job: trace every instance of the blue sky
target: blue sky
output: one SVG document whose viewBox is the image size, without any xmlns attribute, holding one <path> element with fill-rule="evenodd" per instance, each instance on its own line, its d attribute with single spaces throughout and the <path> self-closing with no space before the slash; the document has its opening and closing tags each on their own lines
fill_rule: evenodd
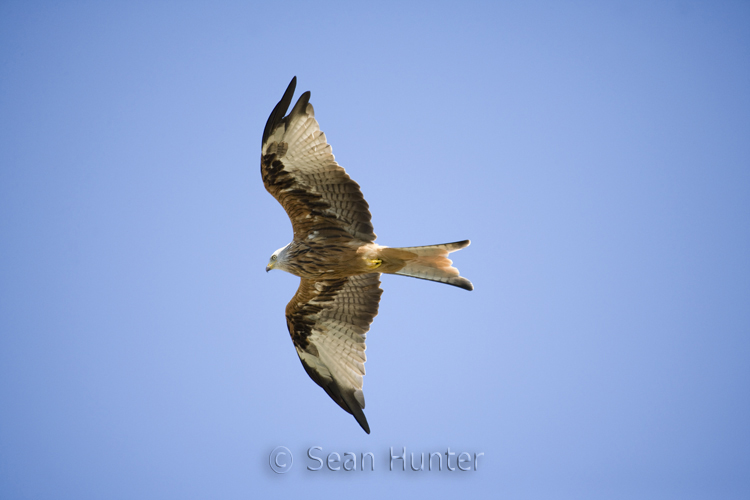
<svg viewBox="0 0 750 500">
<path fill-rule="evenodd" d="M 0 497 L 12 499 L 250 498 L 257 492 L 306 497 L 489 494 L 502 498 L 747 498 L 750 490 L 750 7 L 746 2 L 426 2 L 362 4 L 339 2 L 2 2 L 0 15 Z M 298 77 L 297 95 L 306 89 L 338 161 L 363 188 L 381 245 L 408 246 L 472 239 L 472 246 L 453 255 L 456 266 L 476 285 L 473 292 L 398 276 L 384 276 L 382 305 L 368 337 L 365 385 L 369 437 L 306 376 L 288 336 L 283 311 L 299 280 L 282 272 L 264 273 L 268 256 L 291 239 L 291 226 L 281 207 L 264 191 L 259 172 L 260 140 L 266 119 L 294 74 Z M 389 450 L 483 453 L 477 471 L 387 471 Z M 374 453 L 375 472 L 309 471 L 308 448 L 329 452 Z M 292 470 L 279 476 L 269 468 L 269 452 L 283 445 L 295 455 Z"/>
</svg>

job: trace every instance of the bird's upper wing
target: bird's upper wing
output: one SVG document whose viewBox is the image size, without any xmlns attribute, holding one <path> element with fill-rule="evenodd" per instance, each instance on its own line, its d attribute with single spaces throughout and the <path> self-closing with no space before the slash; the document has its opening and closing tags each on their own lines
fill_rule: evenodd
<svg viewBox="0 0 750 500">
<path fill-rule="evenodd" d="M 310 92 L 302 94 L 289 115 L 284 116 L 290 104 L 296 85 L 296 76 L 291 82 L 284 95 L 271 114 L 264 130 L 262 147 L 261 172 L 265 187 L 283 206 L 292 222 L 295 239 L 302 240 L 316 231 L 329 234 L 346 233 L 364 241 L 375 241 L 369 208 L 358 186 L 335 161 L 329 145 L 314 116 L 313 106 L 309 104 Z"/>
<path fill-rule="evenodd" d="M 287 325 L 301 362 L 310 377 L 327 392 L 330 397 L 346 411 L 352 414 L 364 430 L 369 434 L 370 430 L 363 411 L 365 404 L 362 388 L 363 384 L 366 334 L 377 311 L 381 294 L 379 272 L 339 279 L 316 281 L 302 279 L 297 292 L 286 308 Z"/>
</svg>

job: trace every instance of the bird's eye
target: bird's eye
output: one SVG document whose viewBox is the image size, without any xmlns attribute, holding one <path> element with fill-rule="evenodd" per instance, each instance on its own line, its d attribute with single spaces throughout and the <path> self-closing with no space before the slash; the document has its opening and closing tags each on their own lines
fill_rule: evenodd
<svg viewBox="0 0 750 500">
<path fill-rule="evenodd" d="M 275 256 L 274 254 L 271 258 L 271 260 L 276 260 L 277 258 L 276 254 Z"/>
</svg>

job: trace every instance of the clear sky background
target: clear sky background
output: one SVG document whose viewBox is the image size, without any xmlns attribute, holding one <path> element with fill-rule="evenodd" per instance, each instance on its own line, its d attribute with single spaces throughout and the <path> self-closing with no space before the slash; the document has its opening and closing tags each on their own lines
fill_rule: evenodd
<svg viewBox="0 0 750 500">
<path fill-rule="evenodd" d="M 500 499 L 750 498 L 750 3 L 675 1 L 657 2 L 0 2 L 0 496 L 4 499 L 244 499 L 260 492 L 305 498 L 490 495 Z M 366 393 L 369 436 L 304 373 L 286 329 L 283 311 L 299 280 L 282 272 L 264 273 L 268 257 L 291 239 L 291 225 L 279 204 L 264 191 L 259 172 L 260 141 L 265 121 L 294 74 L 298 77 L 298 94 L 307 90 L 338 161 L 362 186 L 381 245 L 408 246 L 472 239 L 472 246 L 453 255 L 455 264 L 476 285 L 473 292 L 420 280 L 384 275 L 381 308 L 368 336 Z M 483 453 L 477 471 L 387 471 L 389 450 Z M 376 455 L 375 472 L 307 471 L 309 447 Z M 269 452 L 284 445 L 294 454 L 293 468 L 282 476 L 270 471 Z"/>
</svg>

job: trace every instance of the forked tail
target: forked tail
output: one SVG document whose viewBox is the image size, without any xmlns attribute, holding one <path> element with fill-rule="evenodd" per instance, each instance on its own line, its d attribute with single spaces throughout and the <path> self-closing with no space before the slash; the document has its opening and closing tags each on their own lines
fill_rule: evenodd
<svg viewBox="0 0 750 500">
<path fill-rule="evenodd" d="M 473 290 L 473 285 L 469 280 L 459 275 L 458 269 L 452 267 L 452 261 L 448 258 L 448 254 L 466 247 L 471 243 L 468 239 L 458 242 L 417 247 L 389 248 L 380 248 L 380 254 L 383 261 L 383 266 L 379 271 L 391 274 L 396 274 L 445 283 L 468 290 Z"/>
</svg>

